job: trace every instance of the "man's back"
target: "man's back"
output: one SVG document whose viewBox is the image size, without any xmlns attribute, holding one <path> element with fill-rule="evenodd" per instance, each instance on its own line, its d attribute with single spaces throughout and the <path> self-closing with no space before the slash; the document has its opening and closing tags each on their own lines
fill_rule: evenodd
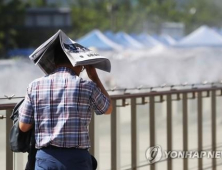
<svg viewBox="0 0 222 170">
<path fill-rule="evenodd" d="M 29 123 L 35 120 L 36 142 L 36 148 L 41 148 L 50 145 L 67 148 L 73 147 L 84 148 L 89 148 L 90 144 L 88 130 L 87 128 L 91 119 L 92 108 L 98 114 L 102 114 L 109 108 L 109 100 L 101 93 L 100 89 L 96 87 L 96 84 L 91 81 L 85 81 L 78 77 L 71 69 L 64 67 L 59 67 L 54 73 L 34 81 L 29 85 L 28 94 L 26 97 L 26 102 L 21 109 L 20 120 L 26 123 Z"/>
</svg>

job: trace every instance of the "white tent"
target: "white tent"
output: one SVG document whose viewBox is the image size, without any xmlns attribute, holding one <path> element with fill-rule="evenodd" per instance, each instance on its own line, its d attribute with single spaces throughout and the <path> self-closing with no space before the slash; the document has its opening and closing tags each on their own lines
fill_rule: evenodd
<svg viewBox="0 0 222 170">
<path fill-rule="evenodd" d="M 215 47 L 222 46 L 222 36 L 212 29 L 206 26 L 202 26 L 196 30 L 178 42 L 175 46 L 178 47 L 203 47 L 201 46 Z"/>
<path fill-rule="evenodd" d="M 77 40 L 78 43 L 89 48 L 91 47 L 95 48 L 99 50 L 121 50 L 122 48 L 122 47 L 109 39 L 100 31 L 96 29 L 95 29 L 84 36 Z"/>
</svg>

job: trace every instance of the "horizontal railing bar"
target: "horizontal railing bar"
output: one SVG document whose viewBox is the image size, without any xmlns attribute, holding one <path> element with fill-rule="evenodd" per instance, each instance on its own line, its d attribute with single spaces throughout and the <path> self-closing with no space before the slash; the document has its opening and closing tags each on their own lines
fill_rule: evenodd
<svg viewBox="0 0 222 170">
<path fill-rule="evenodd" d="M 161 91 L 156 91 L 141 93 L 131 93 L 133 94 L 128 93 L 122 94 L 110 95 L 111 99 L 117 100 L 122 99 L 135 98 L 146 97 L 153 96 L 157 96 L 171 94 L 178 94 L 198 92 L 206 91 L 217 90 L 222 90 L 222 87 L 212 87 L 208 88 L 204 88 L 186 89 L 175 90 Z M 16 103 L 10 103 L 3 104 L 5 103 L 1 104 L 0 105 L 0 110 L 5 110 L 14 108 L 14 107 Z M 20 98 L 25 98 L 23 97 L 17 97 Z M 7 99 L 6 97 L 5 99 Z M 14 99 L 13 97 L 12 99 Z"/>
<path fill-rule="evenodd" d="M 19 96 L 21 97 L 12 97 L 6 98 L 8 97 L 0 98 L 0 100 L 8 100 L 17 99 L 21 99 L 25 97 L 23 96 Z"/>
<path fill-rule="evenodd" d="M 214 87 L 201 88 L 197 88 L 181 89 L 175 89 L 163 91 L 153 91 L 141 93 L 128 93 L 112 94 L 110 95 L 112 99 L 122 99 L 136 97 L 145 97 L 157 95 L 161 95 L 174 94 L 184 93 L 197 92 L 201 91 L 218 90 L 222 90 L 222 85 L 221 87 L 213 86 Z M 15 97 L 9 98 L 11 99 L 4 97 L 6 98 L 0 98 L 0 100 L 6 100 L 21 99 L 25 97 L 23 96 L 19 96 L 21 97 Z"/>
<path fill-rule="evenodd" d="M 0 104 L 0 110 L 6 110 L 13 109 L 15 107 L 16 103 L 7 103 L 5 104 Z"/>
<path fill-rule="evenodd" d="M 207 88 L 209 88 L 218 87 L 216 86 L 221 86 L 222 89 L 222 80 L 218 82 L 205 82 L 201 83 L 191 84 L 186 83 L 182 84 L 169 85 L 165 84 L 157 86 L 149 86 L 145 87 L 143 86 L 127 88 L 116 88 L 108 89 L 106 90 L 110 92 L 119 91 L 124 91 L 141 90 L 150 90 L 150 92 L 153 92 L 154 89 L 158 89 L 171 88 L 169 89 L 173 91 L 173 90 L 178 91 L 182 89 L 172 89 L 175 87 L 190 87 L 192 89 L 197 89 L 201 87 L 199 86 L 211 86 Z M 7 97 L 1 97 L 0 96 L 0 100 L 4 100 L 6 99 L 10 100 L 15 99 L 19 99 L 24 98 L 24 96 L 14 97 L 14 95 L 10 97 L 8 97 L 6 96 L 8 95 L 4 95 Z"/>
<path fill-rule="evenodd" d="M 137 87 L 121 88 L 122 87 L 116 88 L 116 87 L 106 90 L 108 91 L 112 91 L 110 92 L 117 91 L 123 91 L 140 90 L 149 90 L 163 88 L 161 89 L 165 88 L 169 88 L 173 89 L 175 87 L 188 87 L 188 86 L 193 88 L 197 88 L 199 86 L 215 86 L 220 85 L 218 86 L 222 85 L 222 80 L 218 82 L 207 82 L 207 81 L 200 83 L 195 83 L 197 84 L 193 83 L 189 84 L 185 82 L 186 83 L 180 84 L 164 84 L 157 86 L 145 86 L 141 85 Z"/>
<path fill-rule="evenodd" d="M 142 93 L 131 93 L 133 94 L 129 93 L 121 94 L 111 95 L 111 98 L 114 99 L 118 100 L 118 99 L 135 98 L 144 97 L 155 96 L 171 94 L 187 93 L 196 92 L 206 91 L 217 90 L 222 90 L 222 87 L 212 87 L 210 88 L 188 89 L 173 90 L 163 91 L 157 91 Z"/>
<path fill-rule="evenodd" d="M 0 115 L 0 119 L 3 119 L 7 117 L 3 115 Z"/>
</svg>

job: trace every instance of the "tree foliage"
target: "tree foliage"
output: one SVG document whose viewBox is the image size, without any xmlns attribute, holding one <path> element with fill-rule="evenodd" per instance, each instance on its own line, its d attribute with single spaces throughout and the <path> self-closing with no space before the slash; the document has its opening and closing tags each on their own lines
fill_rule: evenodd
<svg viewBox="0 0 222 170">
<path fill-rule="evenodd" d="M 154 25 L 153 29 L 157 34 L 160 27 L 163 22 L 181 22 L 185 24 L 187 32 L 192 31 L 201 25 L 206 25 L 220 27 L 222 26 L 221 22 L 222 14 L 222 7 L 214 2 L 216 0 L 188 0 L 183 4 L 178 4 L 176 0 L 103 0 L 66 0 L 65 6 L 71 7 L 72 29 L 70 32 L 72 38 L 76 39 L 90 31 L 97 28 L 103 31 L 110 30 L 115 32 L 120 31 L 125 31 L 129 33 L 134 32 L 140 32 L 147 31 L 150 25 Z M 24 37 L 25 32 L 19 31 L 19 26 L 24 25 L 24 12 L 27 5 L 18 0 L 12 0 L 7 3 L 0 3 L 0 53 L 3 54 L 10 48 L 17 47 L 24 47 L 24 42 L 18 37 Z M 29 6 L 33 7 L 44 7 L 48 5 L 48 7 L 61 7 L 63 1 L 57 1 L 53 4 L 46 4 L 46 0 L 38 0 L 30 2 Z M 28 37 L 35 39 L 36 35 L 29 35 Z M 35 42 L 34 44 L 43 43 L 41 42 Z"/>
<path fill-rule="evenodd" d="M 1 57 L 7 50 L 7 49 L 12 48 L 17 46 L 18 42 L 16 42 L 16 36 L 18 35 L 18 31 L 17 30 L 19 26 L 23 25 L 24 21 L 25 4 L 21 3 L 22 2 L 18 0 L 14 0 L 7 3 L 1 3 L 0 6 L 0 21 L 1 19 L 0 26 L 0 53 Z"/>
<path fill-rule="evenodd" d="M 139 32 L 146 31 L 147 25 L 154 24 L 157 32 L 163 22 L 180 22 L 184 23 L 186 27 L 188 32 L 196 28 L 201 25 L 217 26 L 221 27 L 220 19 L 222 15 L 221 7 L 217 6 L 214 1 L 204 0 L 189 0 L 185 3 L 181 5 L 178 5 L 175 0 L 140 0 L 134 1 L 137 3 L 132 3 L 128 0 L 115 1 L 105 0 L 97 0 L 93 1 L 87 0 L 77 0 L 75 4 L 72 7 L 73 14 L 72 12 L 74 27 L 73 32 L 76 36 L 80 36 L 93 29 L 98 28 L 102 30 L 122 31 L 131 32 Z"/>
<path fill-rule="evenodd" d="M 106 7 L 107 3 L 105 2 L 100 3 L 88 4 L 90 3 L 85 4 L 83 3 L 84 1 L 79 0 L 77 5 L 72 6 L 72 21 L 73 25 L 72 34 L 74 38 L 78 38 L 79 37 L 85 33 L 97 28 L 103 30 L 107 29 L 109 26 L 109 15 L 107 11 L 106 12 Z"/>
<path fill-rule="evenodd" d="M 222 13 L 221 6 L 218 6 L 217 3 L 213 3 L 213 1 L 203 0 L 193 0 L 195 1 L 191 1 L 185 8 L 187 12 L 187 16 L 186 14 L 181 20 L 183 22 L 187 25 L 188 30 L 190 31 L 201 25 L 206 25 L 216 27 L 221 27 L 222 25 L 221 21 Z"/>
</svg>

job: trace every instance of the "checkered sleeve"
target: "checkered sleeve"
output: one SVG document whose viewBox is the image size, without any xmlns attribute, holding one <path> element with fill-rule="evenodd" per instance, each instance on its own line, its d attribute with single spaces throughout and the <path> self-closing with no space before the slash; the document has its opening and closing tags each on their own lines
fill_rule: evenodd
<svg viewBox="0 0 222 170">
<path fill-rule="evenodd" d="M 25 97 L 25 99 L 19 109 L 19 121 L 27 124 L 32 124 L 34 121 L 34 114 L 33 107 L 31 103 L 30 95 L 31 91 L 31 85 L 29 85 L 27 89 L 27 93 Z"/>
<path fill-rule="evenodd" d="M 109 99 L 106 97 L 96 85 L 94 82 L 92 88 L 91 102 L 94 110 L 97 115 L 99 115 L 103 114 L 108 110 L 110 103 Z"/>
</svg>

